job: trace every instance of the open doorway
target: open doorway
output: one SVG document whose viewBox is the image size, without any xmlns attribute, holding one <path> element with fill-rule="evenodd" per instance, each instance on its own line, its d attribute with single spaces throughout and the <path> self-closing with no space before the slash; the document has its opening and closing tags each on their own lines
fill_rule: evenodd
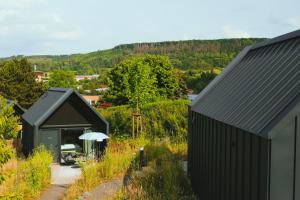
<svg viewBox="0 0 300 200">
<path fill-rule="evenodd" d="M 61 145 L 72 144 L 76 145 L 79 149 L 80 146 L 81 150 L 83 148 L 83 144 L 82 140 L 79 139 L 79 136 L 83 134 L 84 130 L 82 129 L 77 128 L 71 129 L 67 128 L 69 129 L 62 129 L 61 134 Z"/>
<path fill-rule="evenodd" d="M 76 163 L 75 162 L 76 158 L 80 157 L 83 153 L 84 152 L 83 150 L 84 146 L 83 141 L 79 139 L 79 136 L 83 134 L 84 133 L 84 129 L 82 128 L 64 128 L 66 129 L 61 129 L 61 163 L 70 164 Z"/>
</svg>

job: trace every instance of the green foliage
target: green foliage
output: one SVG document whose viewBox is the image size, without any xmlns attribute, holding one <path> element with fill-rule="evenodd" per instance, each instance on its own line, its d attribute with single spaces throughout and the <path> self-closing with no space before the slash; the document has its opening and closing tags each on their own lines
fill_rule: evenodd
<svg viewBox="0 0 300 200">
<path fill-rule="evenodd" d="M 95 95 L 99 95 L 103 93 L 104 92 L 99 92 L 95 90 L 101 87 L 101 86 L 106 85 L 108 84 L 107 75 L 107 73 L 103 73 L 105 74 L 101 74 L 100 77 L 93 79 L 84 79 L 79 81 L 78 84 L 79 85 L 81 86 L 79 90 L 79 93 L 82 94 Z M 90 90 L 90 92 L 85 92 L 85 90 Z"/>
<path fill-rule="evenodd" d="M 38 70 L 47 71 L 56 69 L 60 69 L 77 71 L 80 73 L 101 73 L 101 70 L 107 68 L 112 67 L 118 63 L 134 55 L 147 54 L 165 55 L 169 56 L 172 63 L 175 67 L 182 69 L 189 69 L 193 68 L 210 69 L 214 67 L 223 67 L 227 65 L 244 47 L 264 40 L 261 38 L 247 38 L 243 39 L 232 39 L 210 40 L 170 41 L 172 42 L 145 43 L 141 43 L 120 45 L 108 50 L 97 51 L 85 54 L 62 55 L 56 56 L 31 56 L 27 57 L 32 63 L 37 65 Z"/>
<path fill-rule="evenodd" d="M 126 99 L 134 108 L 140 106 L 137 104 L 143 105 L 156 97 L 156 88 L 154 84 L 157 80 L 153 73 L 151 73 L 151 68 L 149 64 L 145 62 L 143 58 L 137 57 L 130 59 L 126 60 L 117 65 L 111 72 L 109 78 L 110 90 L 110 94 L 114 95 L 117 99 L 116 101 L 120 101 L 119 99 Z M 126 101 L 122 103 L 127 103 Z"/>
<path fill-rule="evenodd" d="M 188 88 L 193 90 L 193 93 L 197 94 L 201 92 L 210 82 L 211 81 L 218 75 L 216 71 L 214 70 L 202 71 L 204 70 L 187 70 L 189 71 L 185 72 L 184 78 L 186 82 Z"/>
<path fill-rule="evenodd" d="M 75 73 L 71 71 L 61 70 L 55 70 L 51 72 L 50 75 L 48 83 L 49 87 L 53 87 L 70 88 L 76 88 L 77 83 L 76 82 L 75 77 Z"/>
<path fill-rule="evenodd" d="M 21 174 L 24 175 L 23 179 L 24 177 L 26 183 L 29 187 L 32 194 L 38 194 L 42 188 L 48 185 L 51 178 L 51 171 L 50 167 L 53 159 L 53 157 L 50 151 L 46 150 L 44 146 L 40 146 L 34 150 L 33 154 L 29 156 L 25 163 L 24 161 L 20 167 Z"/>
<path fill-rule="evenodd" d="M 14 153 L 13 149 L 9 147 L 8 146 L 5 140 L 7 139 L 11 139 L 16 137 L 18 133 L 17 126 L 18 128 L 18 123 L 19 119 L 14 114 L 14 112 L 13 105 L 7 105 L 7 101 L 2 97 L 0 95 L 0 168 L 13 157 Z M 4 181 L 4 177 L 0 170 L 0 184 Z"/>
<path fill-rule="evenodd" d="M 40 195 L 41 191 L 47 187 L 50 183 L 51 179 L 51 171 L 50 167 L 52 163 L 53 157 L 50 151 L 46 150 L 42 145 L 34 150 L 33 154 L 29 156 L 26 160 L 22 160 L 16 161 L 19 163 L 14 173 L 16 173 L 10 178 L 13 178 L 6 186 L 4 193 L 0 195 L 0 199 L 4 198 L 5 199 L 36 199 Z"/>
<path fill-rule="evenodd" d="M 19 119 L 14 113 L 13 104 L 11 105 L 7 105 L 7 100 L 0 96 L 0 140 L 3 139 L 9 139 L 16 138 L 18 133 L 18 125 Z"/>
<path fill-rule="evenodd" d="M 14 154 L 14 153 L 13 149 L 9 147 L 5 141 L 5 140 L 0 139 L 0 186 L 1 184 L 5 179 L 4 175 L 1 173 L 1 169 L 3 165 L 9 161 L 9 160 L 13 158 Z"/>
<path fill-rule="evenodd" d="M 147 55 L 141 56 L 133 57 L 124 61 L 120 63 L 113 69 L 111 71 L 109 75 L 109 81 L 110 89 L 108 92 L 109 96 L 107 97 L 112 99 L 114 103 L 119 104 L 124 104 L 128 103 L 136 107 L 138 103 L 142 106 L 146 103 L 155 99 L 159 97 L 170 98 L 174 98 L 179 97 L 185 94 L 180 93 L 183 91 L 179 86 L 179 78 L 176 74 L 173 66 L 168 58 L 164 56 Z"/>
<path fill-rule="evenodd" d="M 4 97 L 8 99 L 15 100 L 23 107 L 28 108 L 37 100 L 44 91 L 44 87 L 42 83 L 37 83 L 35 80 L 35 76 L 31 64 L 24 58 L 19 60 L 15 59 L 4 62 L 0 64 L 0 94 L 4 96 Z"/>
<path fill-rule="evenodd" d="M 158 200 L 170 200 L 185 199 L 189 200 L 196 199 L 192 191 L 188 180 L 182 168 L 181 160 L 176 156 L 176 152 L 173 152 L 170 147 L 174 145 L 170 143 L 152 142 L 145 146 L 145 156 L 147 163 L 147 167 L 143 168 L 142 172 L 137 170 L 132 170 L 130 174 L 131 178 L 128 186 L 114 199 L 135 199 Z"/>
<path fill-rule="evenodd" d="M 144 129 L 146 136 L 152 138 L 156 137 L 160 138 L 167 137 L 171 137 L 171 139 L 185 139 L 187 136 L 187 104 L 190 102 L 187 100 L 168 100 L 164 101 L 160 101 L 146 104 L 141 111 L 142 111 Z M 104 110 L 100 110 L 100 113 L 107 119 L 110 124 L 110 133 L 115 136 L 119 137 L 130 136 L 127 134 L 131 133 L 131 109 L 127 106 L 116 106 Z"/>
</svg>

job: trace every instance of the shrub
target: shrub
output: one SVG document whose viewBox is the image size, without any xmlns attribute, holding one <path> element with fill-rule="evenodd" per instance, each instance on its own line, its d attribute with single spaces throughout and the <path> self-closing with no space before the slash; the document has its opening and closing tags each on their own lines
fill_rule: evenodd
<svg viewBox="0 0 300 200">
<path fill-rule="evenodd" d="M 13 158 L 14 154 L 14 152 L 12 148 L 10 148 L 4 140 L 0 139 L 0 185 L 5 179 L 4 175 L 1 169 L 3 165 L 11 159 Z"/>
<path fill-rule="evenodd" d="M 143 120 L 143 125 L 144 131 L 147 137 L 154 138 L 156 137 L 160 138 L 169 137 L 173 139 L 179 140 L 186 139 L 187 135 L 187 104 L 190 102 L 187 100 L 167 100 L 146 104 L 142 110 Z M 111 134 L 117 137 L 129 137 L 131 132 L 131 124 L 131 118 L 132 110 L 127 106 L 118 106 L 110 108 L 104 110 L 100 110 L 101 114 L 109 121 L 110 125 L 110 130 Z"/>
<path fill-rule="evenodd" d="M 29 156 L 26 160 L 22 160 L 16 161 L 18 163 L 14 171 L 15 176 L 11 176 L 11 179 L 4 182 L 5 186 L 4 193 L 0 195 L 0 199 L 33 199 L 39 196 L 41 190 L 46 187 L 50 184 L 51 177 L 51 173 L 50 166 L 52 162 L 53 158 L 51 153 L 42 146 L 35 149 L 32 155 Z"/>
<path fill-rule="evenodd" d="M 180 158 L 176 153 L 175 155 L 169 147 L 174 145 L 168 142 L 164 143 L 153 143 L 145 147 L 145 154 L 147 162 L 147 166 L 141 171 L 133 171 L 131 174 L 131 180 L 129 183 L 129 185 L 116 195 L 115 199 L 135 199 L 158 200 L 166 200 L 187 199 L 191 200 L 196 199 L 191 189 L 190 184 L 182 168 Z M 175 152 L 182 147 L 181 145 L 176 144 L 176 147 L 172 147 Z"/>
<path fill-rule="evenodd" d="M 44 146 L 40 146 L 34 150 L 33 154 L 28 157 L 27 161 L 22 163 L 20 167 L 20 173 L 25 176 L 23 177 L 26 183 L 29 186 L 30 190 L 29 190 L 31 194 L 38 194 L 41 189 L 49 184 L 51 179 L 51 168 L 50 168 L 53 158 L 51 153 L 47 150 L 46 150 Z"/>
</svg>

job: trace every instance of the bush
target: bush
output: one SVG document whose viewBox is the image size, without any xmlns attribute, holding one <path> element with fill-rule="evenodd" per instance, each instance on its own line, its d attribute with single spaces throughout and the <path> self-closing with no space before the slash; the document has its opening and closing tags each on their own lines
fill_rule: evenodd
<svg viewBox="0 0 300 200">
<path fill-rule="evenodd" d="M 147 167 L 143 168 L 142 172 L 138 171 L 133 171 L 131 174 L 131 179 L 128 186 L 118 193 L 115 199 L 135 199 L 158 200 L 196 199 L 191 189 L 190 184 L 183 170 L 180 158 L 176 152 L 181 151 L 182 145 L 178 144 L 171 143 L 167 142 L 161 143 L 152 143 L 145 147 L 145 155 L 147 162 Z M 169 147 L 174 146 L 171 148 Z"/>
<path fill-rule="evenodd" d="M 144 131 L 147 136 L 151 138 L 160 138 L 169 137 L 172 139 L 186 139 L 187 135 L 187 104 L 190 102 L 187 100 L 167 100 L 146 104 L 142 110 L 143 120 L 143 125 Z M 110 133 L 117 137 L 129 137 L 131 132 L 132 124 L 132 118 L 131 120 L 132 110 L 127 106 L 118 106 L 110 108 L 104 110 L 100 110 L 100 113 L 107 119 L 110 124 Z"/>
<path fill-rule="evenodd" d="M 51 179 L 51 164 L 53 160 L 52 154 L 47 150 L 46 150 L 44 146 L 40 146 L 34 150 L 33 154 L 29 156 L 27 160 L 21 164 L 20 169 L 20 173 L 25 176 L 23 176 L 24 179 L 26 183 L 29 187 L 30 189 L 30 193 L 34 195 L 39 193 L 41 189 L 49 184 Z"/>
<path fill-rule="evenodd" d="M 50 184 L 51 176 L 51 171 L 50 167 L 53 159 L 52 154 L 42 146 L 35 149 L 32 155 L 31 155 L 25 160 L 18 160 L 19 166 L 15 168 L 15 176 L 11 176 L 13 180 L 7 180 L 7 184 L 5 189 L 5 193 L 0 196 L 0 199 L 33 199 L 39 196 L 42 189 L 46 187 Z"/>
<path fill-rule="evenodd" d="M 14 154 L 14 152 L 12 148 L 10 148 L 4 140 L 0 139 L 0 185 L 5 179 L 5 178 L 1 168 L 2 168 L 3 165 L 11 159 L 13 158 Z"/>
</svg>

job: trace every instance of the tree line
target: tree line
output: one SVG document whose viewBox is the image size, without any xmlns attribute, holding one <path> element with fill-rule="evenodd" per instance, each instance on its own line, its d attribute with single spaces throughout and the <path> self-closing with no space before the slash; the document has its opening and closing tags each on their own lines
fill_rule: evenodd
<svg viewBox="0 0 300 200">
<path fill-rule="evenodd" d="M 211 69 L 215 67 L 223 67 L 227 65 L 231 59 L 246 46 L 262 41 L 264 39 L 256 38 L 246 38 L 244 39 L 231 39 L 209 40 L 201 40 L 179 41 L 169 42 L 147 43 L 143 43 L 120 45 L 108 50 L 98 51 L 85 54 L 62 55 L 56 56 L 28 56 L 27 59 L 33 64 L 37 65 L 38 70 L 46 71 L 58 69 L 77 71 L 81 73 L 99 73 L 105 68 L 110 68 L 130 57 L 136 55 L 150 54 L 159 55 L 165 55 L 169 57 L 172 64 L 177 68 L 186 70 L 189 69 Z"/>
</svg>

